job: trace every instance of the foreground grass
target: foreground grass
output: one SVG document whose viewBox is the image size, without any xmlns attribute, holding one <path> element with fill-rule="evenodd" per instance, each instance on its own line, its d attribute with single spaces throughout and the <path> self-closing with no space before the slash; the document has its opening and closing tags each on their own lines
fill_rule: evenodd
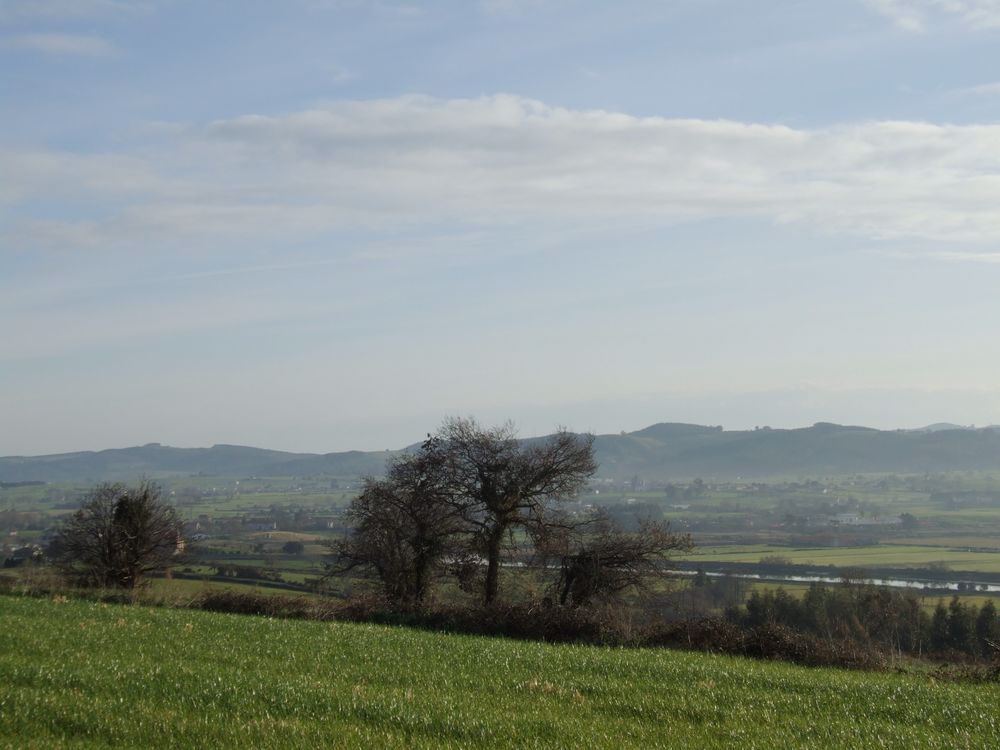
<svg viewBox="0 0 1000 750">
<path fill-rule="evenodd" d="M 1000 746 L 1000 687 L 936 683 L 927 677 L 822 670 L 662 650 L 623 650 L 507 641 L 364 625 L 275 620 L 198 612 L 0 596 L 0 747 L 128 747 L 608 747 L 788 748 L 797 747 L 910 748 L 984 748 Z"/>
</svg>

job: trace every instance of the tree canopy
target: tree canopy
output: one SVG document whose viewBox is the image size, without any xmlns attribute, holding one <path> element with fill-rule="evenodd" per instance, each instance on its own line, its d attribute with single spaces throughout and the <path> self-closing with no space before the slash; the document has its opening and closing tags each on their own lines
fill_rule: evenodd
<svg viewBox="0 0 1000 750">
<path fill-rule="evenodd" d="M 54 539 L 55 562 L 60 571 L 77 585 L 132 589 L 142 584 L 150 574 L 167 569 L 174 564 L 183 548 L 182 524 L 175 510 L 161 500 L 159 487 L 147 480 L 133 487 L 118 483 L 100 484 L 88 493 L 80 509 L 69 517 Z"/>
</svg>

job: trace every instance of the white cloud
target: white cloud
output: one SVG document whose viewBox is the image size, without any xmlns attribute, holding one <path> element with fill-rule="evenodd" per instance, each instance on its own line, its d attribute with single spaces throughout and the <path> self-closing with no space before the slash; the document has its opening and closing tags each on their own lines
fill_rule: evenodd
<svg viewBox="0 0 1000 750">
<path fill-rule="evenodd" d="M 0 49 L 19 50 L 57 56 L 108 57 L 116 53 L 115 47 L 106 40 L 98 36 L 58 33 L 32 33 L 0 37 Z"/>
<path fill-rule="evenodd" d="M 354 80 L 358 77 L 357 72 L 345 66 L 335 63 L 331 63 L 319 61 L 313 64 L 315 68 L 325 73 L 331 81 L 339 84 Z"/>
<path fill-rule="evenodd" d="M 1000 264 L 1000 253 L 994 252 L 968 252 L 944 251 L 942 252 L 928 254 L 927 257 L 934 259 L 955 262 L 974 262 L 992 264 Z"/>
<path fill-rule="evenodd" d="M 949 20 L 956 20 L 963 24 L 976 29 L 993 29 L 1000 28 L 1000 0 L 865 0 L 868 5 L 892 20 L 895 25 L 907 31 L 918 32 L 929 30 L 934 26 Z"/>
<path fill-rule="evenodd" d="M 620 222 L 664 225 L 699 218 L 750 217 L 872 238 L 909 238 L 979 243 L 1000 242 L 1000 215 L 995 206 L 1000 189 L 1000 125 L 959 126 L 912 122 L 873 122 L 810 130 L 743 122 L 635 117 L 617 112 L 569 110 L 514 96 L 501 95 L 476 99 L 443 100 L 417 96 L 333 103 L 324 108 L 274 117 L 246 116 L 185 129 L 170 146 L 157 145 L 146 158 L 44 154 L 0 156 L 8 186 L 0 195 L 16 218 L 6 240 L 20 246 L 103 246 L 156 238 L 164 242 L 247 235 L 260 241 L 317 235 L 341 226 L 389 227 L 409 222 L 496 226 L 544 221 L 556 226 L 581 227 Z M 87 207 L 100 203 L 88 219 L 73 221 L 34 217 L 26 206 L 53 198 Z"/>
<path fill-rule="evenodd" d="M 11 152 L 0 151 L 0 169 L 5 175 L 5 180 L 0 181 L 0 203 L 13 203 L 34 198 L 47 198 L 51 200 L 71 200 L 92 193 L 104 196 L 127 195 L 149 196 L 155 191 L 162 189 L 165 183 L 164 178 L 156 173 L 152 165 L 139 158 L 111 154 L 99 155 L 83 155 L 61 152 L 39 151 Z"/>
<path fill-rule="evenodd" d="M 316 11 L 365 10 L 383 14 L 407 17 L 417 17 L 424 15 L 424 10 L 420 4 L 414 3 L 392 2 L 388 0 L 303 0 L 306 8 Z"/>
<path fill-rule="evenodd" d="M 960 95 L 975 96 L 995 96 L 1000 95 L 1000 82 L 993 82 L 962 88 L 953 92 Z"/>
<path fill-rule="evenodd" d="M 484 13 L 494 16 L 516 16 L 550 9 L 557 4 L 559 4 L 559 0 L 479 0 L 479 7 Z"/>
<path fill-rule="evenodd" d="M 153 0 L 0 0 L 0 22 L 7 22 L 23 20 L 69 20 L 127 13 L 144 12 L 152 8 Z"/>
</svg>

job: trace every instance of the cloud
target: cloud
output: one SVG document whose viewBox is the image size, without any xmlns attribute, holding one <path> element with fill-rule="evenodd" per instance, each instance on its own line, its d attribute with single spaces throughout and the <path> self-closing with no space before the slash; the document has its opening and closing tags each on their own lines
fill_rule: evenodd
<svg viewBox="0 0 1000 750">
<path fill-rule="evenodd" d="M 493 16 L 517 16 L 549 9 L 558 4 L 558 0 L 479 0 L 478 4 L 483 13 Z"/>
<path fill-rule="evenodd" d="M 104 196 L 149 196 L 162 191 L 167 183 L 147 161 L 139 158 L 112 154 L 84 155 L 62 152 L 44 151 L 0 152 L 0 168 L 7 178 L 0 183 L 0 205 L 35 198 L 47 198 L 54 201 L 69 200 L 93 193 Z"/>
<path fill-rule="evenodd" d="M 360 10 L 374 12 L 382 14 L 406 17 L 418 17 L 423 15 L 425 11 L 419 4 L 414 3 L 392 2 L 388 0 L 303 0 L 305 8 L 315 11 L 327 11 Z"/>
<path fill-rule="evenodd" d="M 995 96 L 1000 95 L 1000 82 L 992 82 L 963 88 L 955 90 L 953 93 L 960 95 L 971 96 Z"/>
<path fill-rule="evenodd" d="M 1000 264 L 1000 253 L 996 252 L 971 252 L 943 251 L 935 253 L 929 253 L 925 256 L 933 259 L 954 262 L 972 262 L 992 264 Z"/>
<path fill-rule="evenodd" d="M 317 236 L 342 227 L 385 228 L 414 225 L 517 226 L 541 223 L 569 228 L 626 224 L 664 225 L 696 219 L 746 217 L 875 239 L 913 239 L 974 243 L 1000 242 L 1000 218 L 995 198 L 1000 191 L 1000 125 L 962 126 L 900 121 L 867 122 L 814 130 L 736 121 L 636 117 L 618 112 L 564 109 L 515 96 L 501 95 L 471 99 L 440 99 L 418 96 L 332 103 L 324 108 L 271 117 L 244 116 L 181 129 L 171 142 L 150 147 L 148 155 L 83 157 L 64 154 L 0 154 L 0 167 L 8 177 L 0 198 L 15 218 L 5 240 L 19 247 L 100 247 L 133 243 L 193 241 L 222 237 L 248 237 L 260 242 Z M 76 207 L 77 220 L 32 214 L 32 205 L 53 199 Z"/>
<path fill-rule="evenodd" d="M 116 48 L 106 40 L 98 36 L 58 33 L 32 33 L 0 37 L 0 49 L 25 51 L 56 56 L 110 57 L 116 54 Z"/>
<path fill-rule="evenodd" d="M 347 82 L 356 79 L 358 76 L 357 72 L 345 66 L 335 63 L 328 63 L 320 61 L 314 64 L 317 69 L 326 73 L 330 80 L 338 84 Z"/>
<path fill-rule="evenodd" d="M 47 21 L 80 19 L 101 16 L 126 14 L 149 11 L 153 5 L 153 0 L 0 0 L 0 22 L 8 22 L 30 20 L 43 20 Z"/>
<path fill-rule="evenodd" d="M 975 29 L 1000 29 L 1000 0 L 864 0 L 868 5 L 891 20 L 898 28 L 912 32 L 922 32 L 947 21 L 956 21 Z"/>
</svg>

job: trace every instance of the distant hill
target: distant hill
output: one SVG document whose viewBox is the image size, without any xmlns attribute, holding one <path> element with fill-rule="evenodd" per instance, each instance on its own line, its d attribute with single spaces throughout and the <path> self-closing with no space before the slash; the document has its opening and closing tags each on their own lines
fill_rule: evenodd
<svg viewBox="0 0 1000 750">
<path fill-rule="evenodd" d="M 89 480 L 132 480 L 141 476 L 155 478 L 196 475 L 239 476 L 353 476 L 381 473 L 388 453 L 354 451 L 324 454 L 294 453 L 231 445 L 216 445 L 209 448 L 176 448 L 153 443 L 139 447 L 28 457 L 0 457 L 0 481 L 7 482 L 36 480 L 53 481 Z"/>
<path fill-rule="evenodd" d="M 943 423 L 934 423 L 921 428 L 917 428 L 910 431 L 917 432 L 934 432 L 952 430 L 970 429 L 968 427 L 952 423 L 941 422 Z"/>
<path fill-rule="evenodd" d="M 915 473 L 963 470 L 1000 470 L 1000 430 L 993 427 L 977 429 L 936 425 L 920 430 L 882 431 L 864 427 L 819 423 L 807 428 L 727 431 L 717 427 L 662 422 L 635 432 L 597 436 L 595 444 L 600 477 L 662 479 L 792 476 L 821 476 L 882 472 Z M 225 476 L 325 476 L 350 477 L 380 473 L 390 452 L 293 453 L 230 445 L 217 445 L 210 448 L 175 448 L 154 443 L 139 447 L 32 457 L 0 457 L 0 482 L 134 479 L 143 475 L 155 478 L 201 474 Z"/>
<path fill-rule="evenodd" d="M 659 424 L 630 434 L 597 437 L 597 451 L 602 475 L 616 477 L 641 476 L 647 478 L 688 478 L 696 476 L 717 478 L 848 474 L 888 472 L 911 473 L 963 470 L 1000 470 L 1000 432 L 990 428 L 975 430 L 964 428 L 927 431 L 882 431 L 864 427 L 819 423 L 808 428 L 735 431 L 693 425 Z"/>
</svg>

